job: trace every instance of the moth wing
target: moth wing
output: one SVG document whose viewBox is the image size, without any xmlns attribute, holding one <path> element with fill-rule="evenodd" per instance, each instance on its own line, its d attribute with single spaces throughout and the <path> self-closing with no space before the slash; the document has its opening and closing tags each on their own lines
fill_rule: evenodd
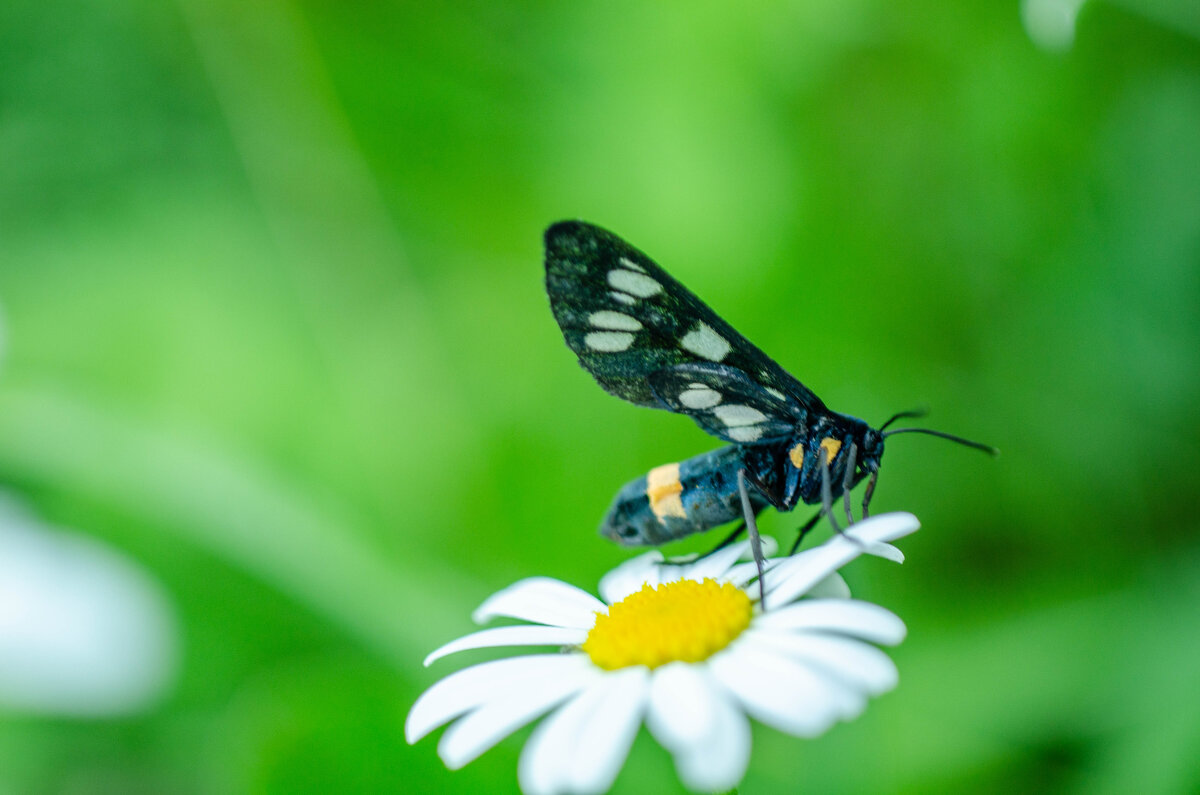
<svg viewBox="0 0 1200 795">
<path fill-rule="evenodd" d="M 563 221 L 550 226 L 545 235 L 546 286 L 553 312 L 567 343 L 586 369 L 607 392 L 637 405 L 673 410 L 657 396 L 650 383 L 650 375 L 682 365 L 723 365 L 741 373 L 743 380 L 757 384 L 762 390 L 778 392 L 808 411 L 828 412 L 819 398 L 717 315 L 710 308 L 638 249 L 602 228 L 579 221 Z"/>
<path fill-rule="evenodd" d="M 711 363 L 689 363 L 663 369 L 650 375 L 648 381 L 656 397 L 668 410 L 689 416 L 705 431 L 725 441 L 735 443 L 758 443 L 785 438 L 795 433 L 796 427 L 805 424 L 806 410 L 782 392 L 762 385 L 737 368 Z"/>
</svg>

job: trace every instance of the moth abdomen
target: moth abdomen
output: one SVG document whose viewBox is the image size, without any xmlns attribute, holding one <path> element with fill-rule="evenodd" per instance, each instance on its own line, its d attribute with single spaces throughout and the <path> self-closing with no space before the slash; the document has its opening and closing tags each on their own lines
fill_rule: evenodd
<svg viewBox="0 0 1200 795">
<path fill-rule="evenodd" d="M 679 462 L 661 465 L 622 487 L 616 495 L 600 526 L 600 534 L 623 545 L 635 546 L 663 544 L 739 519 L 742 515 L 737 478 L 737 471 L 745 466 L 744 452 L 735 446 L 729 446 Z M 752 493 L 751 500 L 757 513 L 770 503 L 758 491 Z"/>
</svg>

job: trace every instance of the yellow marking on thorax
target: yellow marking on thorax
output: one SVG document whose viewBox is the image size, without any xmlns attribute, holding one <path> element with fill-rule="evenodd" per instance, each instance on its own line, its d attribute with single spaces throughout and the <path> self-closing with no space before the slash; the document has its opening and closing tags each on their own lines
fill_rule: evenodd
<svg viewBox="0 0 1200 795">
<path fill-rule="evenodd" d="M 830 465 L 836 457 L 842 446 L 842 442 L 836 438 L 828 437 L 820 442 L 820 447 L 826 454 L 825 462 Z"/>
<path fill-rule="evenodd" d="M 804 459 L 804 442 L 799 443 L 789 450 L 789 458 L 792 464 L 798 469 L 803 469 Z"/>
<path fill-rule="evenodd" d="M 680 463 L 669 463 L 652 469 L 647 475 L 647 487 L 646 492 L 651 510 L 661 523 L 665 524 L 665 517 L 687 518 L 681 499 L 683 488 L 680 478 Z"/>
</svg>

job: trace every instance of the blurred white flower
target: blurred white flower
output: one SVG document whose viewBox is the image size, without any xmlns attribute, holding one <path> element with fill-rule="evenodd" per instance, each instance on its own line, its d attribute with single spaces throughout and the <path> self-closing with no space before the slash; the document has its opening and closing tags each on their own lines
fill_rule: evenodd
<svg viewBox="0 0 1200 795">
<path fill-rule="evenodd" d="M 455 651 L 496 646 L 557 646 L 567 651 L 489 661 L 454 673 L 427 690 L 415 703 L 405 725 L 410 744 L 457 717 L 442 736 L 437 749 L 448 768 L 459 769 L 522 726 L 553 710 L 534 732 L 521 755 L 518 778 L 525 793 L 600 793 L 612 786 L 643 719 L 654 737 L 672 753 L 681 781 L 693 791 L 722 791 L 734 787 L 745 774 L 750 755 L 750 717 L 799 737 L 812 737 L 861 713 L 869 697 L 893 688 L 898 680 L 895 665 L 872 644 L 897 644 L 906 634 L 902 621 L 880 606 L 851 599 L 836 570 L 865 551 L 900 561 L 900 551 L 886 543 L 914 532 L 920 525 L 910 514 L 894 513 L 871 518 L 847 530 L 858 542 L 842 537 L 790 557 L 769 559 L 766 576 L 768 611 L 760 610 L 754 563 L 738 562 L 749 546 L 740 543 L 686 565 L 664 563 L 660 552 L 649 552 L 611 571 L 600 583 L 604 602 L 568 584 L 548 578 L 524 579 L 488 599 L 473 615 L 479 624 L 499 615 L 533 623 L 488 629 L 455 640 L 429 655 L 426 664 Z"/>
<path fill-rule="evenodd" d="M 1077 20 L 1085 0 L 1022 0 L 1020 11 L 1023 24 L 1029 37 L 1037 46 L 1050 51 L 1064 51 L 1070 49 L 1074 42 Z"/>
<path fill-rule="evenodd" d="M 43 526 L 0 494 L 0 708 L 53 715 L 90 717 L 129 713 L 149 706 L 173 681 L 176 667 L 178 634 L 175 617 L 161 588 L 136 564 L 96 540 Z"/>
</svg>

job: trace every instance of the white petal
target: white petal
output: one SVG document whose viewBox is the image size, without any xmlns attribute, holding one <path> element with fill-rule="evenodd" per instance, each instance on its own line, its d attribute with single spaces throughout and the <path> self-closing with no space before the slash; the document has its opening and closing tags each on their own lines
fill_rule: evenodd
<svg viewBox="0 0 1200 795">
<path fill-rule="evenodd" d="M 888 656 L 873 646 L 854 639 L 812 632 L 786 632 L 766 630 L 751 630 L 745 634 L 797 661 L 823 669 L 826 674 L 875 696 L 895 687 L 899 677 L 896 666 Z"/>
<path fill-rule="evenodd" d="M 652 585 L 657 585 L 657 566 L 664 560 L 660 550 L 652 550 L 643 554 L 624 562 L 606 574 L 600 581 L 599 590 L 601 596 L 607 603 L 612 604 L 620 601 L 629 595 L 641 589 L 643 585 L 648 582 Z"/>
<path fill-rule="evenodd" d="M 821 546 L 801 552 L 785 560 L 773 570 L 768 590 L 768 606 L 777 608 L 799 597 L 827 576 L 866 551 L 866 547 L 881 541 L 890 541 L 914 532 L 920 525 L 914 516 L 904 513 L 890 513 L 867 519 L 848 529 L 845 534 L 836 536 Z"/>
<path fill-rule="evenodd" d="M 749 722 L 743 712 L 732 703 L 732 698 L 723 692 L 715 691 L 716 718 L 714 724 L 715 731 L 687 752 L 675 756 L 676 769 L 684 785 L 693 791 L 722 792 L 733 789 L 743 777 L 748 765 L 751 747 L 751 738 Z"/>
<path fill-rule="evenodd" d="M 602 678 L 571 700 L 536 727 L 521 754 L 518 766 L 518 776 L 521 790 L 527 795 L 554 795 L 568 791 L 570 755 L 577 737 L 586 721 L 590 720 L 607 694 L 608 678 Z"/>
<path fill-rule="evenodd" d="M 851 636 L 886 645 L 894 645 L 902 641 L 906 634 L 905 625 L 896 615 L 877 605 L 863 601 L 842 599 L 808 599 L 773 610 L 756 617 L 754 624 L 755 628 L 823 631 Z"/>
<path fill-rule="evenodd" d="M 898 563 L 903 563 L 905 559 L 903 552 L 893 545 L 883 542 L 878 542 L 866 545 L 865 553 L 892 561 Z"/>
<path fill-rule="evenodd" d="M 733 703 L 731 697 L 712 677 L 706 666 L 683 663 L 673 663 L 655 670 L 652 679 L 646 723 L 649 729 L 659 742 L 673 754 L 678 772 L 685 786 L 696 791 L 724 791 L 733 788 L 744 774 L 749 760 L 750 732 L 747 718 Z"/>
<path fill-rule="evenodd" d="M 439 754 L 449 769 L 457 769 L 472 761 L 511 733 L 599 679 L 604 674 L 581 655 L 574 655 L 577 664 L 535 681 L 527 681 L 518 687 L 511 687 L 452 725 L 442 737 L 438 747 Z"/>
<path fill-rule="evenodd" d="M 722 581 L 731 583 L 743 588 L 758 576 L 757 566 L 752 560 L 732 566 L 722 579 Z M 790 558 L 768 558 L 764 563 L 764 573 L 768 573 L 767 580 L 769 594 L 773 580 L 769 575 L 770 571 Z M 758 591 L 757 587 L 753 589 L 755 596 Z"/>
<path fill-rule="evenodd" d="M 707 677 L 704 667 L 676 661 L 655 670 L 651 680 L 647 717 L 647 726 L 662 745 L 674 753 L 686 752 L 714 732 L 718 706 L 713 701 L 724 694 L 714 691 L 714 683 Z"/>
<path fill-rule="evenodd" d="M 808 590 L 805 596 L 816 598 L 850 598 L 851 594 L 849 587 L 839 573 L 833 572 Z M 733 566 L 722 579 L 747 590 L 751 597 L 757 599 L 759 594 L 758 586 L 748 587 L 757 576 L 757 569 L 753 561 Z M 782 580 L 769 573 L 790 558 L 772 558 L 764 561 L 764 574 L 766 581 L 766 591 L 769 596 Z"/>
<path fill-rule="evenodd" d="M 605 600 L 611 604 L 638 590 L 647 583 L 652 586 L 682 579 L 702 580 L 710 577 L 720 582 L 730 582 L 741 587 L 758 575 L 754 562 L 736 564 L 737 560 L 750 554 L 749 541 L 741 541 L 704 556 L 666 559 L 656 550 L 629 561 L 610 572 L 601 582 L 600 591 Z M 777 550 L 778 545 L 774 538 L 764 535 L 761 539 L 763 555 L 768 557 L 767 566 L 773 565 L 770 558 Z"/>
<path fill-rule="evenodd" d="M 615 777 L 636 731 L 638 720 L 630 720 L 629 711 L 624 714 L 625 724 L 621 726 L 619 706 L 628 706 L 636 698 L 636 716 L 639 720 L 648 676 L 645 668 L 631 668 L 605 675 L 544 721 L 535 729 L 520 758 L 518 772 L 521 789 L 528 795 L 594 791 L 580 788 L 590 776 L 597 792 L 604 791 Z M 609 735 L 599 740 L 594 737 L 598 725 Z M 602 747 L 584 750 L 582 746 L 586 741 Z"/>
<path fill-rule="evenodd" d="M 682 567 L 678 579 L 686 578 L 701 581 L 706 578 L 720 579 L 749 547 L 748 542 L 732 544 L 698 559 L 694 562 Z"/>
<path fill-rule="evenodd" d="M 641 667 L 634 667 L 611 674 L 613 685 L 598 711 L 584 727 L 578 738 L 571 767 L 571 789 L 577 793 L 603 793 L 610 789 L 629 751 L 645 711 L 649 681 L 649 671 Z"/>
<path fill-rule="evenodd" d="M 567 627 L 547 626 L 507 626 L 482 630 L 457 639 L 446 644 L 428 655 L 423 664 L 427 667 L 437 660 L 450 654 L 465 650 L 491 647 L 514 646 L 566 646 L 582 644 L 588 634 L 587 630 Z"/>
<path fill-rule="evenodd" d="M 904 555 L 898 548 L 885 542 L 863 543 L 859 551 L 864 554 L 870 554 L 900 563 L 904 563 Z M 757 569 L 752 561 L 732 566 L 722 580 L 731 582 L 743 587 L 757 576 Z M 765 535 L 762 539 L 764 555 L 768 558 L 764 566 L 765 571 L 808 552 L 814 551 L 823 547 L 815 547 L 794 555 L 776 558 L 771 558 L 777 551 L 778 545 L 775 539 Z M 767 590 L 768 594 L 778 583 L 778 577 L 774 584 L 768 577 Z M 859 525 L 854 525 L 855 532 L 850 535 L 856 535 Z"/>
<path fill-rule="evenodd" d="M 736 563 L 741 554 L 740 545 L 732 545 L 707 555 L 688 565 L 679 567 L 678 576 L 670 579 L 687 579 L 702 581 L 707 578 L 722 579 L 732 565 Z"/>
<path fill-rule="evenodd" d="M 762 722 L 797 736 L 810 737 L 820 734 L 836 721 L 856 715 L 865 706 L 865 697 L 805 666 L 740 639 L 724 653 L 711 657 L 710 667 L 716 677 L 741 703 L 750 714 Z"/>
<path fill-rule="evenodd" d="M 737 561 L 752 554 L 749 540 L 745 540 L 727 546 L 699 559 L 690 565 L 684 575 L 691 579 L 701 580 L 711 578 L 722 582 L 731 581 L 730 574 L 740 567 L 735 566 Z M 771 536 L 764 536 L 760 539 L 764 557 L 768 557 L 777 551 L 777 542 Z M 752 560 L 748 565 L 751 577 L 757 576 L 757 570 Z"/>
<path fill-rule="evenodd" d="M 854 524 L 844 531 L 843 535 L 850 536 L 868 546 L 881 542 L 890 542 L 907 536 L 919 529 L 921 522 L 913 515 L 906 512 L 892 512 L 871 517 Z"/>
<path fill-rule="evenodd" d="M 405 724 L 406 739 L 412 744 L 447 721 L 497 697 L 511 688 L 559 675 L 564 671 L 578 667 L 587 658 L 580 654 L 548 654 L 516 657 L 482 663 L 459 671 L 434 684 L 420 696 L 410 711 Z"/>
<path fill-rule="evenodd" d="M 834 572 L 816 584 L 808 591 L 807 596 L 811 598 L 847 599 L 851 598 L 851 592 L 848 585 L 839 573 Z"/>
<path fill-rule="evenodd" d="M 802 677 L 798 672 L 804 670 L 816 678 L 803 686 L 818 686 L 832 701 L 839 720 L 848 720 L 858 716 L 866 708 L 867 700 L 862 689 L 840 677 L 834 676 L 823 666 L 785 654 L 770 643 L 764 641 L 763 633 L 745 633 L 739 640 L 743 650 L 758 656 L 761 661 L 781 671 L 787 671 L 788 683 L 785 688 L 800 685 Z M 809 703 L 811 696 L 805 695 L 802 703 Z"/>
<path fill-rule="evenodd" d="M 485 601 L 473 614 L 473 620 L 479 624 L 498 616 L 510 617 L 553 626 L 589 629 L 593 626 L 596 612 L 607 612 L 607 607 L 593 596 L 575 587 L 554 579 L 542 577 L 536 577 L 522 580 L 495 594 Z"/>
<path fill-rule="evenodd" d="M 875 515 L 851 525 L 845 532 L 857 538 L 864 543 L 889 542 L 909 535 L 920 527 L 919 521 L 913 514 L 901 511 Z"/>
</svg>

